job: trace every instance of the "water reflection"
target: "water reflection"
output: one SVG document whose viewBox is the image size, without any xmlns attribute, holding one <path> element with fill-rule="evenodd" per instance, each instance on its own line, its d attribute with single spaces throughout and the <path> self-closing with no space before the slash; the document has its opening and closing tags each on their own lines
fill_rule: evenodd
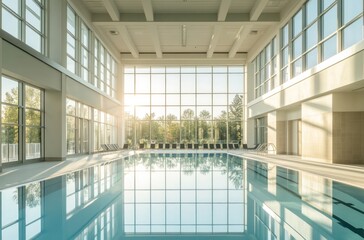
<svg viewBox="0 0 364 240">
<path fill-rule="evenodd" d="M 329 239 L 364 239 L 364 190 L 333 181 L 313 174 L 287 169 L 271 164 L 247 160 L 224 154 L 145 154 L 132 156 L 122 160 L 103 164 L 44 181 L 14 188 L 0 190 L 1 214 L 1 232 L 0 239 L 124 239 L 132 237 L 136 239 L 183 239 Z"/>
<path fill-rule="evenodd" d="M 148 234 L 217 233 L 233 233 L 242 235 L 246 229 L 244 218 L 245 207 L 243 183 L 243 166 L 241 158 L 219 154 L 169 154 L 157 155 L 136 155 L 124 160 L 125 171 L 124 194 L 124 217 L 126 234 Z"/>
</svg>

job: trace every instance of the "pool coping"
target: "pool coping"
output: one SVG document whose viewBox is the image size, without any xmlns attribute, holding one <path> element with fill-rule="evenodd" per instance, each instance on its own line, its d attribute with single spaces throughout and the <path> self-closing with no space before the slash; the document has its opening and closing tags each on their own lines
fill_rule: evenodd
<svg viewBox="0 0 364 240">
<path fill-rule="evenodd" d="M 287 168 L 306 172 L 319 175 L 326 178 L 363 188 L 364 188 L 364 166 L 359 166 L 321 163 L 303 159 L 297 156 L 264 154 L 255 152 L 238 150 L 193 150 L 189 149 L 183 150 L 176 149 L 164 150 L 158 150 L 146 149 L 144 150 L 134 150 L 107 152 L 78 156 L 70 156 L 64 161 L 42 162 L 15 166 L 3 169 L 3 171 L 0 175 L 0 190 L 56 177 L 72 172 L 97 165 L 116 160 L 132 155 L 142 153 L 165 153 L 169 154 L 178 153 L 227 153 L 232 155 L 262 162 L 275 164 Z"/>
</svg>

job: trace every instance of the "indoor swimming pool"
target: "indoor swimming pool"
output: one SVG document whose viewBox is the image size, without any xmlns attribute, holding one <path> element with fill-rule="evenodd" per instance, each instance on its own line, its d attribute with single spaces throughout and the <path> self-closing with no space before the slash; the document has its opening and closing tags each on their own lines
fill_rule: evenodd
<svg viewBox="0 0 364 240">
<path fill-rule="evenodd" d="M 0 190 L 1 216 L 0 220 L 1 230 L 0 239 L 125 239 L 239 239 L 364 239 L 364 190 L 309 173 L 289 169 L 268 163 L 251 160 L 224 153 L 198 153 L 151 153 L 135 154 L 119 160 L 105 163 L 42 181 Z"/>
</svg>

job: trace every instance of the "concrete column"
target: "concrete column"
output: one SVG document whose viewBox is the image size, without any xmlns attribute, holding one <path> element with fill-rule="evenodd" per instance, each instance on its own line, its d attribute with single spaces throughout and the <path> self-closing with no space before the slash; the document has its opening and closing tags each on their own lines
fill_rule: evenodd
<svg viewBox="0 0 364 240">
<path fill-rule="evenodd" d="M 255 143 L 256 142 L 255 137 L 255 120 L 253 119 L 248 119 L 247 122 L 247 126 L 246 130 L 247 134 L 247 142 L 248 146 L 253 146 Z"/>
<path fill-rule="evenodd" d="M 65 160 L 67 155 L 66 140 L 66 79 L 63 73 L 62 80 L 62 91 L 50 90 L 46 90 L 45 93 L 45 132 L 45 161 L 60 160 Z"/>
<path fill-rule="evenodd" d="M 49 39 L 47 49 L 48 54 L 50 59 L 62 65 L 62 66 L 66 66 L 66 39 L 64 33 L 66 33 L 67 11 L 67 0 L 58 0 L 56 1 L 48 1 L 48 9 L 49 19 L 47 27 L 49 34 Z"/>
<path fill-rule="evenodd" d="M 333 94 L 328 95 L 304 102 L 302 105 L 302 157 L 308 158 L 322 162 L 332 163 L 333 161 L 332 150 L 333 152 L 333 143 L 332 139 L 333 135 L 332 131 L 333 125 L 333 114 L 332 109 L 333 101 Z"/>
</svg>

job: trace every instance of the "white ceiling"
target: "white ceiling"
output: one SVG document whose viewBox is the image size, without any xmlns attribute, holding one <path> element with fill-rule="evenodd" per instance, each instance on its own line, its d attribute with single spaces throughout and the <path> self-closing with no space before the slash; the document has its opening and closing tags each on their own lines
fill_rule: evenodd
<svg viewBox="0 0 364 240">
<path fill-rule="evenodd" d="M 237 58 L 239 54 L 248 52 L 257 41 L 273 26 L 279 24 L 282 12 L 287 8 L 301 1 L 283 0 L 81 0 L 91 14 L 93 23 L 104 35 L 108 37 L 118 50 L 124 55 L 129 55 L 133 58 L 138 59 L 146 55 L 152 58 L 165 59 L 172 54 L 176 55 L 199 54 L 206 59 L 222 56 L 227 59 Z M 117 32 L 116 36 L 110 32 Z M 185 36 L 185 43 L 182 41 Z"/>
</svg>

